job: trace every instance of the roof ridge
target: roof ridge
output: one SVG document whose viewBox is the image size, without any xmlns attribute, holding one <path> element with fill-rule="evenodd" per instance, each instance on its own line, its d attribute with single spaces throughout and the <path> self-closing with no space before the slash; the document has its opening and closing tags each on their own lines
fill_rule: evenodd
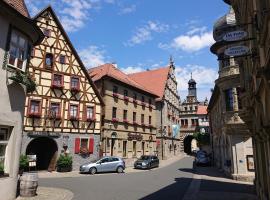
<svg viewBox="0 0 270 200">
<path fill-rule="evenodd" d="M 163 69 L 171 67 L 170 66 L 169 64 L 168 66 L 162 67 L 155 69 L 150 70 L 146 70 L 139 72 L 131 73 L 127 75 L 132 75 L 137 74 L 150 72 L 157 71 Z"/>
</svg>

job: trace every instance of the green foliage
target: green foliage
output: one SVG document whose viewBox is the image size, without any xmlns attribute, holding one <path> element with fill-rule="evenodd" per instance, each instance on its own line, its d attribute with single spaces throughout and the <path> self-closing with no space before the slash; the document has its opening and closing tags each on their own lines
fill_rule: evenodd
<svg viewBox="0 0 270 200">
<path fill-rule="evenodd" d="M 27 156 L 25 155 L 20 155 L 19 168 L 22 169 L 26 169 L 28 166 L 29 161 Z"/>
<path fill-rule="evenodd" d="M 31 93 L 35 91 L 37 86 L 35 82 L 32 78 L 29 73 L 24 73 L 19 70 L 16 70 L 15 75 L 10 77 L 9 78 L 9 79 L 26 86 L 27 93 Z"/>
<path fill-rule="evenodd" d="M 70 167 L 71 169 L 72 165 L 72 156 L 68 155 L 63 155 L 61 154 L 57 161 L 57 167 L 60 168 L 65 168 Z"/>
<path fill-rule="evenodd" d="M 4 164 L 2 163 L 0 163 L 0 172 L 4 172 Z"/>
<path fill-rule="evenodd" d="M 193 136 L 197 141 L 199 144 L 200 145 L 209 145 L 210 143 L 210 136 L 209 134 L 205 134 L 204 132 L 204 134 L 199 132 L 197 132 L 193 134 Z"/>
</svg>

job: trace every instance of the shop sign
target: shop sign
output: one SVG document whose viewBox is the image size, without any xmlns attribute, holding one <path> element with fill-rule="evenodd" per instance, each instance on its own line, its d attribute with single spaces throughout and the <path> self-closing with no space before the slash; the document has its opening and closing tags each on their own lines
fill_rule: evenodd
<svg viewBox="0 0 270 200">
<path fill-rule="evenodd" d="M 28 132 L 27 136 L 28 135 L 30 137 L 38 137 L 42 136 L 53 137 L 60 137 L 60 133 L 50 132 L 44 132 L 35 131 L 31 132 Z"/>
<path fill-rule="evenodd" d="M 140 134 L 142 133 L 128 133 L 128 140 L 134 140 L 141 141 L 143 138 L 144 137 Z"/>
<path fill-rule="evenodd" d="M 238 31 L 234 31 L 226 33 L 223 37 L 223 40 L 226 41 L 230 42 L 231 41 L 238 41 L 246 37 L 247 36 L 247 32 L 240 30 Z"/>
<path fill-rule="evenodd" d="M 224 54 L 228 56 L 239 56 L 247 54 L 249 52 L 249 48 L 245 46 L 239 45 L 240 46 L 235 46 L 229 47 L 229 48 L 225 50 Z"/>
</svg>

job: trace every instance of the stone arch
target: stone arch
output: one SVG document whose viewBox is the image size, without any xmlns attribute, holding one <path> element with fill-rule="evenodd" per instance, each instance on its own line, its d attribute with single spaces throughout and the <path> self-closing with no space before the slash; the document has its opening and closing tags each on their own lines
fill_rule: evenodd
<svg viewBox="0 0 270 200">
<path fill-rule="evenodd" d="M 55 140 L 49 137 L 38 137 L 34 139 L 27 145 L 26 151 L 26 155 L 36 155 L 37 159 L 37 169 L 40 170 L 46 170 L 51 171 L 55 170 L 57 157 L 58 153 L 58 148 L 57 144 Z"/>
</svg>

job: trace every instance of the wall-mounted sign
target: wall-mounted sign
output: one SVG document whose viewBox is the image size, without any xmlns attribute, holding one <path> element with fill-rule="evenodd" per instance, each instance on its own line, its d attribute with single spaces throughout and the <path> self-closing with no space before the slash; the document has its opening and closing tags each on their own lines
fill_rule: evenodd
<svg viewBox="0 0 270 200">
<path fill-rule="evenodd" d="M 61 136 L 60 133 L 52 132 L 45 132 L 47 131 L 42 132 L 36 131 L 32 131 L 34 132 L 29 132 L 26 134 L 30 137 L 38 137 L 42 136 L 53 137 L 59 137 Z"/>
<path fill-rule="evenodd" d="M 247 36 L 247 32 L 240 30 L 238 31 L 234 31 L 226 33 L 223 37 L 223 40 L 226 41 L 237 41 L 242 39 L 246 37 Z"/>
<path fill-rule="evenodd" d="M 143 138 L 144 137 L 140 134 L 142 133 L 128 133 L 128 140 L 134 140 L 141 141 Z"/>
<path fill-rule="evenodd" d="M 245 46 L 239 45 L 240 46 L 235 46 L 229 47 L 229 48 L 225 50 L 224 54 L 228 56 L 240 56 L 248 53 L 249 52 L 249 48 Z"/>
</svg>

